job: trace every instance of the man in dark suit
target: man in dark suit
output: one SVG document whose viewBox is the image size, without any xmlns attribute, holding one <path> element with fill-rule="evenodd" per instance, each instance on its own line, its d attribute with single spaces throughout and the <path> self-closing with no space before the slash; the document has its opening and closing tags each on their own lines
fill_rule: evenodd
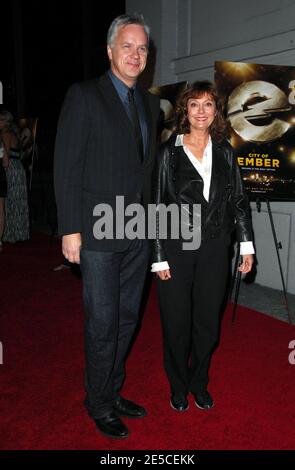
<svg viewBox="0 0 295 470">
<path fill-rule="evenodd" d="M 157 98 L 141 89 L 135 82 L 145 67 L 148 53 L 149 29 L 140 15 L 122 15 L 113 21 L 108 31 L 107 50 L 110 62 L 110 70 L 98 79 L 73 85 L 67 93 L 59 120 L 55 152 L 55 188 L 58 212 L 59 232 L 62 236 L 63 255 L 71 262 L 81 263 L 85 317 L 86 389 L 85 405 L 90 416 L 103 434 L 115 438 L 128 438 L 129 432 L 119 416 L 142 417 L 147 414 L 143 407 L 123 398 L 119 393 L 125 377 L 124 362 L 138 319 L 138 313 L 149 257 L 148 240 L 123 237 L 110 239 L 97 235 L 95 228 L 96 218 L 94 208 L 99 204 L 107 204 L 115 210 L 117 196 L 124 196 L 125 205 L 136 203 L 147 205 L 150 199 L 151 175 L 154 163 L 156 139 L 156 126 L 159 110 L 159 103 Z"/>
</svg>

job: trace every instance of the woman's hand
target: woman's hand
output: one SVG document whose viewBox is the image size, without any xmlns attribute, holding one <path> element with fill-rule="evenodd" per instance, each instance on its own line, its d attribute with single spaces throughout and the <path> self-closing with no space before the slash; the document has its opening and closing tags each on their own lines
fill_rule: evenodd
<svg viewBox="0 0 295 470">
<path fill-rule="evenodd" d="M 253 265 L 254 259 L 253 255 L 251 254 L 247 254 L 249 255 L 242 255 L 242 263 L 239 267 L 238 270 L 242 273 L 247 273 L 251 271 Z"/>
<path fill-rule="evenodd" d="M 171 279 L 170 269 L 166 269 L 168 270 L 157 271 L 156 274 L 162 281 L 166 281 L 170 279 Z"/>
</svg>

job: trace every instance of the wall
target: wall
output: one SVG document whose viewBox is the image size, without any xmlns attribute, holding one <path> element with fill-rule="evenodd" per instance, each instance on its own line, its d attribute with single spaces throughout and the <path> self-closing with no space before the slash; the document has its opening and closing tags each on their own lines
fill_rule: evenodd
<svg viewBox="0 0 295 470">
<path fill-rule="evenodd" d="M 214 61 L 222 60 L 295 66 L 295 0 L 289 0 L 233 0 L 126 0 L 126 12 L 136 11 L 144 14 L 152 29 L 152 36 L 157 47 L 156 63 L 154 77 L 154 85 L 163 85 L 186 80 L 191 81 L 199 79 L 214 79 Z M 256 282 L 273 288 L 282 289 L 279 267 L 266 205 L 262 203 L 261 213 L 257 212 L 256 203 L 251 203 L 258 264 Z M 287 290 L 295 295 L 295 202 L 272 202 L 271 207 L 278 240 L 282 242 L 280 253 Z"/>
</svg>

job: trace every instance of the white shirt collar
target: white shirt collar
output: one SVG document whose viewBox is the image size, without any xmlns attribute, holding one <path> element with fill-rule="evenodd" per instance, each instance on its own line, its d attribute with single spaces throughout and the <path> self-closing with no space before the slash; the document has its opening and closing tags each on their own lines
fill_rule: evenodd
<svg viewBox="0 0 295 470">
<path fill-rule="evenodd" d="M 184 138 L 184 134 L 178 134 L 176 138 L 175 145 L 176 146 L 184 146 L 183 140 Z M 208 142 L 204 151 L 204 153 L 212 148 L 212 140 L 210 134 L 209 137 Z"/>
<path fill-rule="evenodd" d="M 185 153 L 203 180 L 204 185 L 203 188 L 203 195 L 206 200 L 209 201 L 210 186 L 211 182 L 212 164 L 212 141 L 210 136 L 207 144 L 205 148 L 202 161 L 198 160 L 189 149 L 183 142 L 183 134 L 181 135 L 177 135 L 175 143 L 175 146 L 182 146 Z"/>
</svg>

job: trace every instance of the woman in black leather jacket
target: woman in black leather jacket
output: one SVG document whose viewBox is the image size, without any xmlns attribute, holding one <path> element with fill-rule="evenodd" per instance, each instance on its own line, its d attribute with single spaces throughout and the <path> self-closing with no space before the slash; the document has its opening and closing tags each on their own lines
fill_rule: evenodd
<svg viewBox="0 0 295 470">
<path fill-rule="evenodd" d="M 196 406 L 202 409 L 209 409 L 215 404 L 207 389 L 209 379 L 208 372 L 211 356 L 218 339 L 220 310 L 225 293 L 228 268 L 228 256 L 231 232 L 236 226 L 242 260 L 239 270 L 244 274 L 252 269 L 254 251 L 248 201 L 244 191 L 241 177 L 231 145 L 227 142 L 226 121 L 222 111 L 222 106 L 216 90 L 211 82 L 201 81 L 189 86 L 179 97 L 176 109 L 177 130 L 161 148 L 155 179 L 155 201 L 157 205 L 162 204 L 166 207 L 171 204 L 177 207 L 186 209 L 187 216 L 184 222 L 173 215 L 168 225 L 169 229 L 179 228 L 180 237 L 162 234 L 160 227 L 161 210 L 157 210 L 157 236 L 154 242 L 152 272 L 156 271 L 164 342 L 164 364 L 171 389 L 171 407 L 177 411 L 184 411 L 188 409 L 187 393 L 192 392 Z M 183 249 L 184 236 L 181 227 L 189 230 L 194 235 L 200 233 L 200 245 L 191 249 Z M 193 210 L 194 204 L 198 204 L 201 211 L 201 221 Z"/>
</svg>

